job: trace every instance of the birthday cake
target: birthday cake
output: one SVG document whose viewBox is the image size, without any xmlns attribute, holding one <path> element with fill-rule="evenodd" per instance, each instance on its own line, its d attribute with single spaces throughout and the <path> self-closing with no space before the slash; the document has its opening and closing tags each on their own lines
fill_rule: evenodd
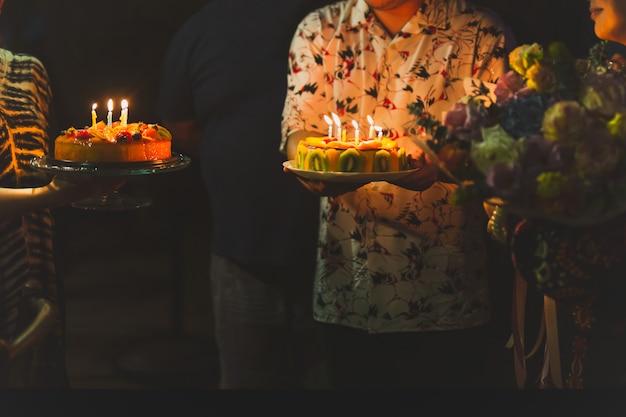
<svg viewBox="0 0 626 417">
<path fill-rule="evenodd" d="M 299 142 L 294 163 L 296 168 L 305 170 L 335 172 L 394 172 L 408 169 L 405 149 L 398 146 L 395 140 L 383 137 L 379 138 L 362 140 L 350 139 L 341 140 L 331 137 L 309 137 Z"/>
<path fill-rule="evenodd" d="M 147 123 L 139 122 L 126 124 L 117 121 L 109 125 L 101 121 L 81 129 L 71 127 L 61 132 L 54 142 L 54 159 L 78 162 L 134 162 L 159 160 L 171 158 L 171 133 L 164 127 L 156 123 Z"/>
</svg>

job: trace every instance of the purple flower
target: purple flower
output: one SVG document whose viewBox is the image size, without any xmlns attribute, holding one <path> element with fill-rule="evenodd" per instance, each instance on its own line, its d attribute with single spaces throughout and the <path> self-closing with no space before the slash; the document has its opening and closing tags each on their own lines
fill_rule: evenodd
<svg viewBox="0 0 626 417">
<path fill-rule="evenodd" d="M 562 146 L 552 141 L 547 139 L 541 135 L 534 135 L 527 139 L 524 144 L 524 151 L 520 159 L 520 163 L 525 170 L 534 175 L 546 170 L 554 170 L 561 169 L 563 166 Z"/>
<path fill-rule="evenodd" d="M 446 112 L 443 123 L 448 129 L 449 133 L 459 139 L 469 141 L 479 136 L 480 128 L 487 124 L 488 115 L 487 110 L 479 100 L 471 99 L 464 102 L 457 102 L 450 111 Z"/>
<path fill-rule="evenodd" d="M 494 90 L 494 94 L 498 103 L 503 103 L 507 101 L 512 98 L 515 94 L 525 86 L 523 77 L 515 71 L 509 71 L 500 77 L 496 84 L 496 86 Z"/>
<path fill-rule="evenodd" d="M 504 199 L 512 201 L 519 197 L 520 191 L 522 187 L 522 170 L 519 164 L 512 164 L 498 163 L 490 166 L 485 175 L 485 181 L 488 186 L 491 187 L 496 195 Z"/>
</svg>

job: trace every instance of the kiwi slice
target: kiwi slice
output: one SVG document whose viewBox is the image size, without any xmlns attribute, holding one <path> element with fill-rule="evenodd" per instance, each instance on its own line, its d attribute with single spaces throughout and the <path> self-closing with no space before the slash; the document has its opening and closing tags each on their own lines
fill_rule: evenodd
<svg viewBox="0 0 626 417">
<path fill-rule="evenodd" d="M 307 157 L 308 151 L 308 149 L 303 140 L 298 144 L 296 153 L 295 162 L 296 168 L 300 169 L 304 169 L 305 167 L 305 162 Z"/>
<path fill-rule="evenodd" d="M 321 149 L 315 149 L 311 150 L 307 157 L 305 165 L 305 169 L 315 171 L 328 171 L 328 160 L 323 150 Z"/>
<path fill-rule="evenodd" d="M 401 170 L 407 170 L 408 168 L 408 164 L 406 152 L 404 148 L 400 148 L 398 151 L 398 169 Z"/>
<path fill-rule="evenodd" d="M 373 168 L 374 172 L 388 172 L 392 170 L 392 164 L 391 155 L 389 151 L 385 150 L 379 150 L 375 153 L 374 160 L 374 164 Z"/>
<path fill-rule="evenodd" d="M 346 150 L 339 155 L 338 167 L 340 171 L 345 172 L 362 172 L 364 164 L 364 158 L 358 150 L 350 148 Z"/>
</svg>

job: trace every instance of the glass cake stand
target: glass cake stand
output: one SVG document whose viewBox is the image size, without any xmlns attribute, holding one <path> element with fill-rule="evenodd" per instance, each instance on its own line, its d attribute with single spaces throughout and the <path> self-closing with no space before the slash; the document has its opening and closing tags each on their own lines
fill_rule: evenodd
<svg viewBox="0 0 626 417">
<path fill-rule="evenodd" d="M 31 159 L 31 167 L 52 174 L 66 174 L 89 177 L 99 176 L 114 177 L 124 177 L 172 172 L 183 169 L 189 166 L 191 161 L 189 157 L 182 154 L 178 154 L 169 159 L 141 162 L 111 163 L 103 163 L 77 162 L 55 159 L 47 155 Z M 145 207 L 151 204 L 152 200 L 146 197 L 128 196 L 116 190 L 109 194 L 72 203 L 72 207 L 88 210 L 103 211 L 121 211 Z"/>
</svg>

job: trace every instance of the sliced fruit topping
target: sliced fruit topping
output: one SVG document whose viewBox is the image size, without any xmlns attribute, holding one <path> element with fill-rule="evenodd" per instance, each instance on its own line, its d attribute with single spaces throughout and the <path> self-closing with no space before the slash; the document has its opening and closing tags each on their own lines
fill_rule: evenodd
<svg viewBox="0 0 626 417">
<path fill-rule="evenodd" d="M 159 131 L 152 126 L 154 125 L 151 125 L 142 131 L 142 135 L 143 137 L 147 137 L 158 140 L 162 138 L 161 137 L 158 132 Z"/>
<path fill-rule="evenodd" d="M 296 168 L 303 169 L 305 169 L 305 164 L 308 152 L 308 149 L 306 145 L 302 140 L 298 145 L 297 148 L 295 160 Z"/>
<path fill-rule="evenodd" d="M 338 163 L 338 167 L 340 171 L 347 172 L 362 172 L 364 164 L 364 158 L 358 150 L 354 149 L 347 149 L 340 155 Z"/>
<path fill-rule="evenodd" d="M 87 129 L 80 129 L 75 131 L 75 137 L 78 139 L 83 140 L 87 140 L 91 138 L 92 137 L 90 133 Z"/>
<path fill-rule="evenodd" d="M 375 153 L 374 160 L 373 171 L 378 172 L 387 172 L 391 171 L 392 166 L 391 155 L 389 151 L 385 150 L 380 150 Z"/>
<path fill-rule="evenodd" d="M 126 143 L 131 141 L 132 139 L 132 134 L 128 131 L 124 130 L 122 131 L 118 131 L 115 135 L 115 141 L 118 143 Z"/>
<path fill-rule="evenodd" d="M 172 139 L 172 136 L 170 132 L 164 127 L 159 125 L 155 125 L 159 134 L 161 137 L 161 139 Z"/>
<path fill-rule="evenodd" d="M 305 169 L 316 171 L 328 171 L 328 161 L 322 149 L 315 149 L 310 152 L 307 157 L 305 164 Z"/>
</svg>

